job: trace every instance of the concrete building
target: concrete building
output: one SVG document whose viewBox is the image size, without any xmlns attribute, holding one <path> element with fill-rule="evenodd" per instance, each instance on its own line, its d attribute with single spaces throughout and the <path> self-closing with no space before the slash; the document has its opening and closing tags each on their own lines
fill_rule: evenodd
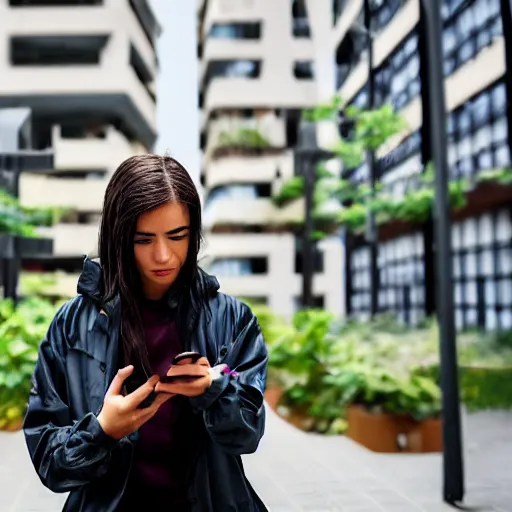
<svg viewBox="0 0 512 512">
<path fill-rule="evenodd" d="M 443 42 L 450 172 L 452 180 L 463 179 L 474 184 L 466 207 L 455 215 L 452 232 L 456 321 L 459 328 L 479 327 L 491 329 L 512 327 L 512 272 L 510 190 L 500 189 L 490 193 L 478 186 L 479 176 L 484 172 L 511 167 L 512 118 L 509 107 L 512 96 L 511 39 L 512 20 L 509 3 L 498 0 L 443 0 Z M 389 102 L 404 115 L 408 128 L 380 152 L 380 178 L 387 190 L 398 198 L 414 186 L 415 179 L 432 157 L 430 153 L 430 121 L 427 112 L 429 102 L 437 100 L 428 94 L 428 58 L 424 20 L 421 14 L 421 0 L 370 1 L 374 50 L 374 67 L 370 75 L 374 81 L 376 106 Z M 387 229 L 387 235 L 379 242 L 379 310 L 396 312 L 406 322 L 415 324 L 435 310 L 435 254 L 433 248 L 432 225 L 428 223 L 400 231 Z M 366 44 L 361 38 L 361 27 L 364 17 L 364 0 L 339 0 L 333 3 L 332 51 L 337 63 L 337 89 L 346 104 L 368 105 L 368 54 Z M 361 238 L 351 237 L 350 250 L 346 255 L 347 267 L 346 309 L 349 314 L 368 318 L 370 299 L 369 249 Z M 364 165 L 345 174 L 355 181 L 368 181 L 368 169 Z"/>
<path fill-rule="evenodd" d="M 293 148 L 296 144 L 301 111 L 319 102 L 319 88 L 315 73 L 317 58 L 316 34 L 323 36 L 328 28 L 327 19 L 312 11 L 315 2 L 260 0 L 199 0 L 198 7 L 199 107 L 201 111 L 201 146 L 203 153 L 202 177 L 205 190 L 204 212 L 207 246 L 204 254 L 210 270 L 218 276 L 222 291 L 266 303 L 274 310 L 286 316 L 293 314 L 301 300 L 301 266 L 300 237 L 293 233 L 292 224 L 303 216 L 304 204 L 300 201 L 280 210 L 273 205 L 271 198 L 283 182 L 294 176 Z M 318 246 L 313 292 L 317 303 L 339 314 L 342 307 L 342 254 L 339 238 L 323 240 Z"/>
<path fill-rule="evenodd" d="M 69 214 L 48 233 L 54 238 L 54 254 L 51 259 L 43 260 L 31 266 L 40 270 L 62 269 L 73 275 L 81 269 L 83 255 L 96 252 L 99 216 L 105 188 L 111 174 L 122 160 L 132 155 L 150 150 L 156 138 L 156 122 L 154 82 L 157 69 L 157 61 L 154 44 L 159 32 L 159 26 L 146 0 L 5 0 L 0 3 L 0 107 L 26 106 L 32 110 L 32 142 L 35 149 L 54 149 L 54 167 L 44 174 L 32 175 L 24 173 L 20 185 L 20 200 L 27 206 L 53 205 L 69 208 Z M 71 277 L 69 288 L 76 287 L 76 281 Z"/>
</svg>

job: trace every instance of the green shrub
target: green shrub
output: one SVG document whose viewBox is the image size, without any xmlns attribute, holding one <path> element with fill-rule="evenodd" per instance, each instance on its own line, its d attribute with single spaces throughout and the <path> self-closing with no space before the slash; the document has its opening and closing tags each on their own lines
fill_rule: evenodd
<svg viewBox="0 0 512 512">
<path fill-rule="evenodd" d="M 15 306 L 11 300 L 0 300 L 0 428 L 4 428 L 22 418 L 25 412 L 25 408 L 31 385 L 31 378 L 37 359 L 39 346 L 56 311 L 56 307 L 43 299 L 31 298 Z"/>
</svg>

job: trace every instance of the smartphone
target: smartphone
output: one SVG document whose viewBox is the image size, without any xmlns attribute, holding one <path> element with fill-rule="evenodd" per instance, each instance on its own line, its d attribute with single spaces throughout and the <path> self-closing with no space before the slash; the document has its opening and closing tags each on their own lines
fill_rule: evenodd
<svg viewBox="0 0 512 512">
<path fill-rule="evenodd" d="M 172 365 L 176 365 L 185 360 L 191 360 L 190 364 L 194 364 L 203 356 L 197 352 L 184 352 L 177 355 L 173 360 Z M 174 376 L 163 376 L 159 379 L 161 383 L 172 383 L 178 381 L 192 381 L 200 377 L 199 376 L 181 375 Z"/>
<path fill-rule="evenodd" d="M 186 359 L 191 359 L 191 363 L 189 364 L 194 364 L 203 356 L 197 352 L 185 352 L 178 354 L 174 359 L 171 365 L 176 365 L 182 361 Z"/>
</svg>

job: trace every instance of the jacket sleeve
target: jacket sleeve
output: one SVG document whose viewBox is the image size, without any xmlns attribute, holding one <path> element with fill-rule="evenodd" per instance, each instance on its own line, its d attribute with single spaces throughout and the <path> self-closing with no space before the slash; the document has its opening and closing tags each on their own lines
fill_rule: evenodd
<svg viewBox="0 0 512 512">
<path fill-rule="evenodd" d="M 257 319 L 246 305 L 237 301 L 234 328 L 218 334 L 219 338 L 231 335 L 232 339 L 224 340 L 229 349 L 223 362 L 229 366 L 231 374 L 221 374 L 213 380 L 211 385 L 203 395 L 190 399 L 194 408 L 203 412 L 206 428 L 211 438 L 227 452 L 239 455 L 255 452 L 264 433 L 265 423 L 264 391 L 265 387 L 268 357 L 267 349 Z"/>
<path fill-rule="evenodd" d="M 65 314 L 62 309 L 57 314 L 40 346 L 38 359 L 32 379 L 32 389 L 29 397 L 28 408 L 23 427 L 25 437 L 29 453 L 36 471 L 43 484 L 54 492 L 68 492 L 87 484 L 105 474 L 108 468 L 111 450 L 117 442 L 104 433 L 94 414 L 89 413 L 78 421 L 73 421 L 67 401 L 67 378 L 62 355 L 63 348 L 66 344 L 66 335 L 64 331 Z"/>
</svg>

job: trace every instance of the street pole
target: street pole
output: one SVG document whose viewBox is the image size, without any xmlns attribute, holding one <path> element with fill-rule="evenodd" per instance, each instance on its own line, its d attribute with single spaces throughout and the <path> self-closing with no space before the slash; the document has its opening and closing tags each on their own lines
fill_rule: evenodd
<svg viewBox="0 0 512 512">
<path fill-rule="evenodd" d="M 302 308 L 311 308 L 314 306 L 313 295 L 313 284 L 315 253 L 315 243 L 313 239 L 314 222 L 313 218 L 314 198 L 314 192 L 316 181 L 316 167 L 319 162 L 328 160 L 334 157 L 333 153 L 318 147 L 316 140 L 316 127 L 311 123 L 302 123 L 299 129 L 299 143 L 294 152 L 294 168 L 295 176 L 302 176 L 304 181 L 304 197 L 305 201 L 304 220 L 302 243 Z"/>
<path fill-rule="evenodd" d="M 306 154 L 304 160 L 302 160 L 302 169 L 304 178 L 305 196 L 305 214 L 303 242 L 302 261 L 303 281 L 302 300 L 304 308 L 313 308 L 313 291 L 314 259 L 314 246 L 312 238 L 313 228 L 313 218 L 312 214 L 314 189 L 316 180 L 314 163 L 310 156 Z"/>
<path fill-rule="evenodd" d="M 370 256 L 370 311 L 372 319 L 378 312 L 379 277 L 378 266 L 378 239 L 377 226 L 375 216 L 372 211 L 369 211 L 367 222 L 368 222 L 366 237 L 369 244 Z M 373 70 L 374 66 L 373 35 L 371 27 L 371 17 L 370 0 L 365 0 L 364 5 L 364 20 L 368 51 L 368 109 L 371 110 L 375 107 L 375 92 Z M 366 160 L 369 176 L 371 195 L 371 201 L 375 200 L 377 181 L 377 171 L 375 159 L 375 154 L 373 150 L 367 148 L 366 153 Z"/>
<path fill-rule="evenodd" d="M 434 216 L 436 241 L 438 292 L 436 308 L 440 331 L 441 383 L 442 390 L 443 424 L 443 497 L 446 502 L 453 503 L 462 501 L 464 494 L 464 480 L 462 450 L 460 407 L 454 311 L 451 239 L 450 207 L 448 189 L 449 171 L 447 161 L 446 113 L 444 87 L 441 8 L 440 0 L 422 0 L 422 9 L 425 16 L 428 49 L 429 85 L 431 96 L 428 115 L 430 119 L 432 152 L 435 166 L 435 201 Z"/>
</svg>

